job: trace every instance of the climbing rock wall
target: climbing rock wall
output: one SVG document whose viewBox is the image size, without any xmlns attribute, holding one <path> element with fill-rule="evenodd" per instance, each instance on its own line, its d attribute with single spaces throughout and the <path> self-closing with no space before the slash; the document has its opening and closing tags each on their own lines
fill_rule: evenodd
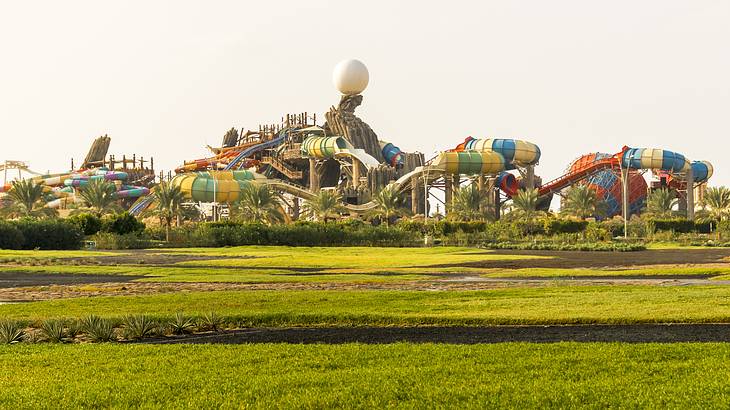
<svg viewBox="0 0 730 410">
<path fill-rule="evenodd" d="M 323 127 L 328 135 L 337 135 L 342 136 L 352 144 L 356 148 L 364 149 L 369 154 L 375 158 L 380 162 L 385 162 L 378 140 L 377 136 L 370 126 L 363 121 L 354 114 L 355 109 L 361 104 L 363 99 L 362 95 L 343 95 L 339 104 L 337 107 L 331 107 L 329 111 L 325 114 L 326 122 Z"/>
</svg>

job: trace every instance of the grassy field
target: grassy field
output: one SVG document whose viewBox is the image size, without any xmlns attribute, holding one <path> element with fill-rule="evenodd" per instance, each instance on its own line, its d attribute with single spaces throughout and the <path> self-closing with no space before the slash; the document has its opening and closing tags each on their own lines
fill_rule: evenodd
<svg viewBox="0 0 730 410">
<path fill-rule="evenodd" d="M 167 317 L 179 312 L 195 315 L 213 311 L 245 326 L 378 325 L 435 325 L 540 324 L 693 322 L 730 322 L 730 286 L 659 287 L 655 286 L 556 286 L 451 292 L 402 291 L 252 291 L 182 292 L 141 296 L 124 296 L 65 299 L 16 304 L 0 305 L 0 317 L 35 321 L 51 317 L 80 317 L 90 314 L 113 317 L 136 313 Z"/>
<path fill-rule="evenodd" d="M 662 266 L 659 267 L 623 269 L 619 270 L 603 269 L 571 269 L 549 268 L 507 269 L 498 269 L 493 272 L 482 274 L 483 277 L 502 278 L 518 278 L 525 277 L 548 278 L 573 277 L 598 276 L 614 277 L 631 276 L 653 276 L 676 275 L 688 276 L 701 275 L 710 275 L 715 276 L 726 275 L 730 275 L 730 267 L 672 267 Z"/>
<path fill-rule="evenodd" d="M 139 345 L 34 345 L 0 346 L 0 406 L 7 408 L 97 408 L 101 407 L 232 408 L 250 407 L 321 408 L 443 407 L 456 408 L 568 408 L 572 407 L 727 408 L 730 401 L 730 346 L 723 344 L 560 344 L 508 344 L 465 346 L 449 345 L 191 345 L 161 346 Z"/>
</svg>

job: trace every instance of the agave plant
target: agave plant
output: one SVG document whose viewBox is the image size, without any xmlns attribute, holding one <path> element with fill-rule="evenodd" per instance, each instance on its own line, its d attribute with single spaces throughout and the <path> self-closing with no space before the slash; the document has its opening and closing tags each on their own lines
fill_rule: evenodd
<svg viewBox="0 0 730 410">
<path fill-rule="evenodd" d="M 199 327 L 207 330 L 218 331 L 222 327 L 223 321 L 221 317 L 214 312 L 209 312 L 203 316 L 200 320 Z"/>
<path fill-rule="evenodd" d="M 92 342 L 106 342 L 115 341 L 116 339 L 113 322 L 110 320 L 101 318 L 95 315 L 91 315 L 81 319 L 81 327 Z"/>
<path fill-rule="evenodd" d="M 0 344 L 5 344 L 18 343 L 24 339 L 25 331 L 17 321 L 4 320 L 0 322 Z"/>
<path fill-rule="evenodd" d="M 195 321 L 191 316 L 187 316 L 180 312 L 175 314 L 172 320 L 169 321 L 168 324 L 173 334 L 180 335 L 190 332 L 195 325 Z"/>
<path fill-rule="evenodd" d="M 156 330 L 158 326 L 157 322 L 145 315 L 130 315 L 125 317 L 123 322 L 124 328 L 124 334 L 127 339 L 133 339 L 138 340 L 152 335 Z"/>
<path fill-rule="evenodd" d="M 67 333 L 62 320 L 54 319 L 50 319 L 44 321 L 41 326 L 41 334 L 45 340 L 54 343 L 60 343 L 64 341 L 67 337 Z"/>
</svg>

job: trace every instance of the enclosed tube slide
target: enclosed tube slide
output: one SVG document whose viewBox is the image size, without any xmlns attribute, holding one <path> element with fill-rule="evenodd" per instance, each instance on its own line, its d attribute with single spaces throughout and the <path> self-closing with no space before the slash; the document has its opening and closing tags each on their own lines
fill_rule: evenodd
<svg viewBox="0 0 730 410">
<path fill-rule="evenodd" d="M 242 170 L 240 171 L 212 171 L 181 174 L 172 179 L 172 184 L 179 187 L 185 196 L 195 201 L 208 202 L 231 203 L 239 201 L 241 189 L 246 185 L 256 179 L 256 174 L 249 171 Z"/>
<path fill-rule="evenodd" d="M 484 152 L 487 151 L 497 152 L 503 156 L 507 164 L 513 164 L 519 166 L 526 166 L 538 164 L 541 155 L 541 151 L 537 145 L 523 140 L 505 139 L 476 139 L 468 136 L 465 141 L 457 146 L 454 151 L 468 151 L 472 150 Z"/>
<path fill-rule="evenodd" d="M 381 163 L 362 149 L 355 148 L 346 140 L 342 137 L 338 136 L 331 137 L 315 136 L 311 136 L 304 139 L 300 148 L 303 155 L 311 158 L 320 159 L 326 159 L 347 156 L 355 158 L 361 162 L 367 167 L 372 168 L 376 167 Z"/>
<path fill-rule="evenodd" d="M 383 156 L 388 164 L 394 167 L 398 167 L 403 165 L 404 161 L 404 154 L 399 147 L 396 146 L 389 142 L 379 141 Z"/>
<path fill-rule="evenodd" d="M 622 157 L 622 167 L 632 169 L 648 169 L 665 171 L 670 172 L 684 172 L 688 170 L 690 166 L 690 162 L 681 154 L 661 149 L 645 148 L 629 148 L 623 151 Z"/>
</svg>

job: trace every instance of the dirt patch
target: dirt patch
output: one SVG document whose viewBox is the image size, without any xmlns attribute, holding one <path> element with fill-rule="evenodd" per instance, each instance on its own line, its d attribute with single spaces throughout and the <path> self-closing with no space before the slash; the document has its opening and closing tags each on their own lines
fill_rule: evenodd
<svg viewBox="0 0 730 410">
<path fill-rule="evenodd" d="M 688 265 L 721 264 L 728 265 L 728 258 L 730 258 L 730 248 L 703 248 L 686 250 L 682 249 L 654 250 L 621 253 L 613 252 L 546 251 L 524 250 L 496 250 L 491 254 L 526 256 L 524 255 L 545 256 L 550 258 L 506 260 L 489 260 L 432 266 L 445 268 L 450 267 L 499 268 L 508 269 L 535 268 L 625 268 L 654 265 Z"/>
<path fill-rule="evenodd" d="M 143 343 L 164 344 L 211 344 L 283 343 L 304 344 L 331 344 L 354 343 L 379 344 L 403 342 L 418 343 L 476 344 L 485 343 L 522 342 L 538 343 L 573 342 L 673 343 L 678 342 L 730 342 L 730 324 L 642 324 L 638 325 L 582 325 L 560 326 L 505 326 L 483 327 L 398 327 L 316 328 L 269 328 L 238 330 L 218 333 L 149 340 Z"/>
<path fill-rule="evenodd" d="M 508 279 L 473 277 L 455 277 L 451 280 L 392 282 L 329 282 L 315 283 L 311 282 L 295 283 L 167 283 L 139 282 L 68 284 L 55 284 L 8 288 L 0 288 L 0 301 L 34 301 L 84 297 L 109 296 L 131 296 L 183 292 L 267 290 L 327 290 L 350 291 L 473 291 L 520 287 L 574 286 L 642 285 L 665 286 L 716 285 L 729 285 L 730 281 L 718 281 L 703 279 L 628 279 L 614 278 L 598 280 L 586 280 L 578 278 L 571 280 L 560 278 L 544 278 L 533 280 Z M 136 277 L 122 276 L 126 279 Z"/>
<path fill-rule="evenodd" d="M 43 286 L 56 285 L 69 285 L 110 283 L 128 282 L 133 280 L 142 278 L 144 276 L 108 275 L 74 274 L 40 273 L 33 273 L 0 271 L 0 290 L 10 288 L 22 288 Z"/>
</svg>

